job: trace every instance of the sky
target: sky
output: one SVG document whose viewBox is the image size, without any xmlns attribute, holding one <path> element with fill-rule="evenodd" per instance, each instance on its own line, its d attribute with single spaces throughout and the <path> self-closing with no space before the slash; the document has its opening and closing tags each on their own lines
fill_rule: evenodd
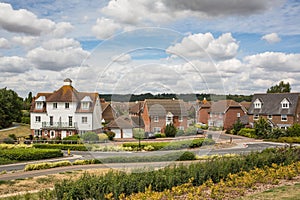
<svg viewBox="0 0 300 200">
<path fill-rule="evenodd" d="M 117 94 L 164 93 L 195 93 L 240 94 L 248 95 L 256 93 L 264 93 L 270 87 L 282 81 L 289 82 L 293 92 L 300 92 L 300 0 L 294 0 L 169 0 L 91 0 L 87 1 L 75 0 L 29 0 L 25 1 L 13 0 L 0 1 L 0 88 L 6 87 L 15 91 L 22 97 L 26 97 L 28 93 L 51 92 L 61 87 L 65 78 L 72 79 L 74 87 L 79 91 Z"/>
</svg>

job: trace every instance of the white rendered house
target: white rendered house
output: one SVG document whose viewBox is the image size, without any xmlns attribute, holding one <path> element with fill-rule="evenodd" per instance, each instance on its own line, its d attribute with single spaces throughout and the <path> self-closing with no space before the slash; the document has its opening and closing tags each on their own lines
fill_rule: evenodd
<svg viewBox="0 0 300 200">
<path fill-rule="evenodd" d="M 72 85 L 72 81 L 69 79 L 65 79 L 62 87 L 52 93 L 38 93 L 32 103 L 30 115 L 31 119 L 31 129 L 33 136 L 42 137 L 50 139 L 59 137 L 62 138 L 75 134 L 83 134 L 90 131 L 96 132 L 100 132 L 102 126 L 101 122 L 102 120 L 102 112 L 100 102 L 99 93 L 94 93 L 78 92 Z"/>
</svg>

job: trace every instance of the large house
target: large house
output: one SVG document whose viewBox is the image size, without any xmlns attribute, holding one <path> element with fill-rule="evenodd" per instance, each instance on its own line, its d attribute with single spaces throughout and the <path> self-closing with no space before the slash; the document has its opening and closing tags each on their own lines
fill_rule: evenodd
<svg viewBox="0 0 300 200">
<path fill-rule="evenodd" d="M 147 99 L 142 102 L 138 102 L 133 106 L 129 110 L 130 115 L 137 116 L 141 117 L 146 132 L 164 132 L 166 125 L 173 124 L 177 128 L 183 130 L 187 129 L 188 117 L 188 113 L 184 104 L 183 100 L 169 99 Z"/>
<path fill-rule="evenodd" d="M 83 134 L 90 131 L 96 132 L 100 132 L 102 127 L 101 123 L 102 117 L 102 112 L 100 103 L 99 94 L 97 93 L 78 92 L 72 85 L 72 81 L 69 79 L 64 79 L 64 85 L 56 91 L 49 93 L 38 93 L 32 103 L 30 113 L 32 134 L 37 137 L 50 138 L 62 138 L 76 134 Z"/>
<path fill-rule="evenodd" d="M 235 100 L 220 100 L 215 102 L 211 102 L 205 101 L 200 104 L 198 112 L 198 122 L 214 127 L 222 127 L 225 129 L 230 129 L 237 120 L 240 119 L 247 114 L 247 112 L 245 108 L 239 103 L 234 101 Z"/>
<path fill-rule="evenodd" d="M 257 121 L 260 117 L 265 118 L 269 122 L 272 127 L 277 127 L 282 129 L 286 129 L 295 123 L 299 123 L 300 107 L 300 99 L 299 97 L 300 93 L 266 93 L 264 94 L 254 94 L 252 100 L 250 107 L 248 111 L 249 118 L 249 122 L 253 125 L 255 121 Z"/>
</svg>

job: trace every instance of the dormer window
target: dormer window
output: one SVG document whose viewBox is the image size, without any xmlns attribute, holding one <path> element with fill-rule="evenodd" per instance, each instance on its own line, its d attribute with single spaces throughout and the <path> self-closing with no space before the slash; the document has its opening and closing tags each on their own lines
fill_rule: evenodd
<svg viewBox="0 0 300 200">
<path fill-rule="evenodd" d="M 42 109 L 43 107 L 43 102 L 36 102 L 36 109 Z"/>
<path fill-rule="evenodd" d="M 261 109 L 262 105 L 261 101 L 258 99 L 257 98 L 254 102 L 254 108 L 257 109 Z"/>
<path fill-rule="evenodd" d="M 36 109 L 41 110 L 43 107 L 44 103 L 46 100 L 45 96 L 39 96 L 41 97 L 37 97 L 39 98 L 35 100 L 36 104 Z"/>
<path fill-rule="evenodd" d="M 90 106 L 90 104 L 92 101 L 90 97 L 89 96 L 85 96 L 81 101 L 81 108 L 84 110 L 88 110 Z"/>
<path fill-rule="evenodd" d="M 289 102 L 286 98 L 282 100 L 281 102 L 281 106 L 284 110 L 285 109 L 289 108 Z"/>
</svg>

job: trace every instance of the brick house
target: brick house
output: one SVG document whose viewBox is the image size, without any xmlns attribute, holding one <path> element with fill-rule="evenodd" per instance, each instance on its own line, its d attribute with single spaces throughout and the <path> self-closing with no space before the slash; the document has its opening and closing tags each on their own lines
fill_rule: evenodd
<svg viewBox="0 0 300 200">
<path fill-rule="evenodd" d="M 220 100 L 216 102 L 205 102 L 201 104 L 200 104 L 198 112 L 198 121 L 201 123 L 208 124 L 209 126 L 218 127 L 222 127 L 225 129 L 230 129 L 236 121 L 246 115 L 247 113 L 246 109 L 239 103 L 234 101 L 235 100 Z"/>
<path fill-rule="evenodd" d="M 300 107 L 300 99 L 299 97 L 300 93 L 266 93 L 264 94 L 254 94 L 252 100 L 250 107 L 248 111 L 249 119 L 250 124 L 253 125 L 255 121 L 257 121 L 260 117 L 265 118 L 269 122 L 272 127 L 278 127 L 284 129 L 286 129 L 295 123 L 299 123 Z"/>
<path fill-rule="evenodd" d="M 142 102 L 138 102 L 133 106 L 129 110 L 130 115 L 138 116 L 140 114 L 144 124 L 145 132 L 164 132 L 166 125 L 171 124 L 171 123 L 177 128 L 183 130 L 187 129 L 188 119 L 188 113 L 185 105 L 182 100 L 168 99 L 147 99 Z"/>
<path fill-rule="evenodd" d="M 62 87 L 51 93 L 38 93 L 32 103 L 30 113 L 30 123 L 32 135 L 36 137 L 41 137 L 51 139 L 59 137 L 62 138 L 76 134 L 83 134 L 89 131 L 99 132 L 102 128 L 101 121 L 101 108 L 99 94 L 97 93 L 78 92 L 72 85 L 72 81 L 69 79 L 65 79 Z"/>
<path fill-rule="evenodd" d="M 101 99 L 102 116 L 102 121 L 106 123 L 108 123 L 112 121 L 116 118 L 117 118 L 117 114 L 113 108 L 111 104 L 112 103 L 106 102 L 104 101 L 106 100 Z"/>
</svg>

